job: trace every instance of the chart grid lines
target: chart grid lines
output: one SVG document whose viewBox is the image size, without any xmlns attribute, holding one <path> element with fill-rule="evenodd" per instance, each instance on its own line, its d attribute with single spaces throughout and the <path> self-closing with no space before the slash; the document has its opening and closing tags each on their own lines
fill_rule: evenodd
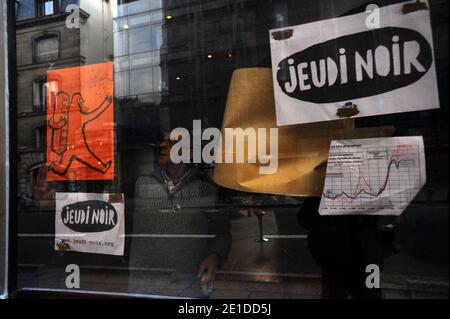
<svg viewBox="0 0 450 319">
<path fill-rule="evenodd" d="M 406 208 L 420 189 L 422 184 L 421 163 L 421 149 L 419 145 L 400 144 L 396 145 L 377 146 L 341 147 L 330 150 L 327 176 L 322 197 L 321 210 L 333 210 L 376 211 L 386 209 L 402 209 Z"/>
</svg>

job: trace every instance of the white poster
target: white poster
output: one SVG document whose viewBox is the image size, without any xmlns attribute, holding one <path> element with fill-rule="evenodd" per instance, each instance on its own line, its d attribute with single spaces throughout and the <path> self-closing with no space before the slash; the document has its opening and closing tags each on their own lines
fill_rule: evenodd
<svg viewBox="0 0 450 319">
<path fill-rule="evenodd" d="M 60 251 L 69 251 L 122 256 L 124 253 L 124 198 L 123 194 L 105 194 L 83 193 L 56 193 L 55 232 L 55 250 Z"/>
<path fill-rule="evenodd" d="M 319 212 L 322 215 L 401 215 L 425 184 L 426 180 L 426 170 L 423 137 L 396 137 L 394 138 L 384 138 L 349 140 L 333 141 L 330 148 L 325 184 L 322 196 Z"/>
<path fill-rule="evenodd" d="M 405 14 L 401 11 L 405 5 L 409 1 L 353 15 L 270 31 L 270 37 L 277 122 L 279 126 L 334 120 L 350 117 L 362 117 L 439 108 L 439 102 L 432 35 L 429 10 L 420 10 Z"/>
</svg>

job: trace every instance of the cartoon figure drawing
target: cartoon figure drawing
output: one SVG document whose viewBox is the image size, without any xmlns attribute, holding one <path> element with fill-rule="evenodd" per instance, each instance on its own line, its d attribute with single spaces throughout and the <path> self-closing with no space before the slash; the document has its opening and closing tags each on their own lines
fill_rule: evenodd
<svg viewBox="0 0 450 319">
<path fill-rule="evenodd" d="M 71 96 L 64 92 L 59 92 L 53 100 L 53 116 L 48 120 L 48 125 L 51 131 L 51 143 L 50 148 L 53 153 L 57 154 L 58 158 L 58 162 L 51 162 L 48 170 L 61 176 L 65 176 L 73 162 L 77 160 L 92 169 L 103 174 L 107 172 L 112 165 L 112 161 L 104 162 L 92 149 L 89 144 L 86 134 L 86 130 L 89 124 L 96 120 L 113 104 L 113 100 L 112 96 L 106 96 L 99 106 L 91 110 L 85 107 L 84 100 L 80 93 L 76 93 Z M 70 120 L 71 114 L 73 116 L 75 112 L 80 114 L 75 114 L 80 117 L 81 137 L 73 134 L 74 131 L 69 129 L 69 125 L 77 125 Z M 74 145 L 80 146 L 81 144 L 82 149 L 76 149 Z M 80 138 L 83 139 L 82 143 L 78 143 Z"/>
</svg>

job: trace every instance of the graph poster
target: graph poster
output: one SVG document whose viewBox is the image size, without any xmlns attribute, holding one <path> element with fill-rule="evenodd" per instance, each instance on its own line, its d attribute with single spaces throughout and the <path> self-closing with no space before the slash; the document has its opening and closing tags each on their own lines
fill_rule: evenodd
<svg viewBox="0 0 450 319">
<path fill-rule="evenodd" d="M 426 168 L 423 137 L 396 137 L 394 138 L 385 138 L 350 140 L 332 141 L 330 149 L 325 183 L 319 211 L 320 215 L 392 215 L 397 216 L 401 215 L 425 184 L 426 180 Z"/>
<path fill-rule="evenodd" d="M 60 251 L 71 251 L 100 254 L 122 256 L 124 252 L 125 233 L 124 198 L 123 194 L 105 194 L 83 193 L 56 193 L 55 230 L 55 250 Z"/>
<path fill-rule="evenodd" d="M 47 72 L 47 131 L 47 160 L 49 168 L 47 178 L 51 181 L 78 180 L 114 180 L 114 120 L 113 85 L 113 68 L 112 61 L 91 65 L 53 70 Z"/>
<path fill-rule="evenodd" d="M 421 10 L 403 14 L 402 9 L 406 2 L 379 8 L 375 14 L 380 15 L 380 24 L 374 25 L 369 23 L 371 12 L 363 12 L 358 14 L 274 30 L 270 31 L 273 82 L 276 105 L 277 125 L 282 126 L 334 120 L 344 118 L 354 118 L 439 108 L 439 101 L 434 52 L 429 10 Z"/>
</svg>

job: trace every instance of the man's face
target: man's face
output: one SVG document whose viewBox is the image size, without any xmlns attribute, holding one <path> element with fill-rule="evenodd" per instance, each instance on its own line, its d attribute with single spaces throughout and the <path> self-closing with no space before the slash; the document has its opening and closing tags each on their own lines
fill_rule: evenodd
<svg viewBox="0 0 450 319">
<path fill-rule="evenodd" d="M 163 166 L 173 163 L 171 159 L 170 154 L 172 147 L 176 144 L 181 141 L 182 137 L 180 136 L 176 139 L 170 139 L 170 133 L 169 133 L 165 135 L 160 144 L 159 164 Z M 189 150 L 190 154 L 190 158 L 192 159 L 192 151 L 191 149 Z"/>
<path fill-rule="evenodd" d="M 162 140 L 160 144 L 159 164 L 164 166 L 170 163 L 171 163 L 170 155 L 170 151 L 172 146 L 175 142 L 170 140 L 170 134 L 166 134 Z"/>
</svg>

